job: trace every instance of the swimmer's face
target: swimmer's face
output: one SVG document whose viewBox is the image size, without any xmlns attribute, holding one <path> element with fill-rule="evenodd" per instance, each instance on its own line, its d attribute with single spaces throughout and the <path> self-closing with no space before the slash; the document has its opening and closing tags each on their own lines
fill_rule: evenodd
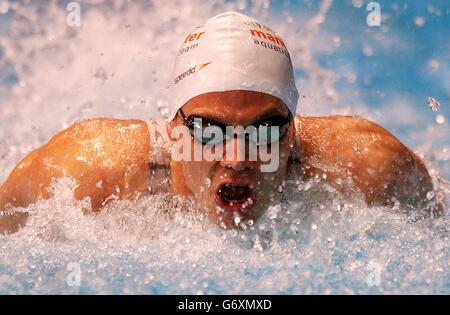
<svg viewBox="0 0 450 315">
<path fill-rule="evenodd" d="M 256 160 L 249 155 L 250 146 L 260 148 L 242 137 L 231 138 L 225 146 L 221 144 L 223 151 L 219 158 L 209 162 L 203 158 L 199 161 L 190 160 L 177 162 L 186 187 L 199 201 L 212 221 L 227 227 L 235 226 L 258 218 L 266 209 L 271 201 L 278 200 L 280 193 L 280 188 L 286 175 L 289 155 L 294 136 L 294 125 L 288 109 L 279 99 L 267 94 L 248 91 L 228 91 L 203 94 L 192 99 L 184 105 L 176 119 L 171 123 L 171 127 L 188 125 L 195 118 L 202 118 L 202 125 L 209 123 L 213 125 L 240 126 L 280 125 L 280 133 L 285 133 L 279 140 L 264 147 L 265 157 L 260 154 L 261 150 L 257 149 Z M 192 157 L 195 145 L 204 148 L 202 141 L 190 136 Z M 267 154 L 271 155 L 272 163 L 277 159 L 276 167 L 267 172 L 262 165 L 269 165 Z M 233 148 L 235 154 L 226 154 Z M 278 144 L 278 150 L 275 149 Z"/>
</svg>

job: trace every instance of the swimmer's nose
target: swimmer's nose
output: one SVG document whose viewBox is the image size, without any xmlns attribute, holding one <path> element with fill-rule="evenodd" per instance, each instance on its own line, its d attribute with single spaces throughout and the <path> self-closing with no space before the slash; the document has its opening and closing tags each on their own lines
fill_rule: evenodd
<svg viewBox="0 0 450 315">
<path fill-rule="evenodd" d="M 254 169 L 254 165 L 253 162 L 249 161 L 240 161 L 234 160 L 230 161 L 228 160 L 224 160 L 220 163 L 223 167 L 232 168 L 232 169 L 237 171 L 252 170 Z"/>
<path fill-rule="evenodd" d="M 233 169 L 237 171 L 252 170 L 255 168 L 255 161 L 250 161 L 248 158 L 248 149 L 245 143 L 244 139 L 236 138 L 231 140 L 226 144 L 223 158 L 221 162 L 221 166 Z"/>
</svg>

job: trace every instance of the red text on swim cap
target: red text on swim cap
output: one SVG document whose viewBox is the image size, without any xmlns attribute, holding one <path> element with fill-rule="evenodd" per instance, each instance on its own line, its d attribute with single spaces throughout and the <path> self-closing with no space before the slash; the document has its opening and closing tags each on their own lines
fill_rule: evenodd
<svg viewBox="0 0 450 315">
<path fill-rule="evenodd" d="M 278 37 L 272 34 L 257 30 L 253 29 L 249 29 L 250 33 L 252 36 L 255 36 L 269 40 L 274 42 L 285 47 L 286 47 L 283 41 Z"/>
<path fill-rule="evenodd" d="M 206 32 L 201 32 L 197 33 L 192 33 L 187 36 L 184 42 L 185 43 L 190 42 L 196 40 L 198 40 L 201 36 L 201 35 L 205 33 Z"/>
</svg>

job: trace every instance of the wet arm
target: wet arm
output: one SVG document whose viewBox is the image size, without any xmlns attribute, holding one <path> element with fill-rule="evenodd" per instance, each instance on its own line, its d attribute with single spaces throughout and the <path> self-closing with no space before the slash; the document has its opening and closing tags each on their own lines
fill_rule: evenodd
<svg viewBox="0 0 450 315">
<path fill-rule="evenodd" d="M 392 205 L 396 200 L 402 204 L 417 207 L 425 206 L 427 193 L 433 189 L 432 181 L 424 164 L 419 157 L 400 142 L 396 137 L 380 126 L 366 119 L 349 116 L 329 116 L 325 117 L 298 117 L 296 121 L 296 130 L 304 160 L 301 168 L 307 176 L 314 176 L 318 173 L 326 173 L 327 181 L 339 188 L 342 179 L 350 177 L 354 184 L 364 195 L 368 204 Z"/>
<path fill-rule="evenodd" d="M 135 120 L 93 119 L 76 124 L 54 136 L 47 144 L 34 151 L 19 162 L 0 189 L 0 211 L 12 207 L 25 207 L 41 199 L 48 199 L 51 195 L 50 185 L 52 178 L 70 177 L 76 181 L 75 198 L 80 199 L 90 197 L 92 210 L 96 211 L 101 208 L 109 197 L 115 194 L 118 198 L 129 199 L 134 198 L 138 193 L 146 191 L 148 182 L 149 133 L 146 122 Z M 26 213 L 12 216 L 0 216 L 0 232 L 6 232 L 14 231 L 26 221 Z"/>
</svg>

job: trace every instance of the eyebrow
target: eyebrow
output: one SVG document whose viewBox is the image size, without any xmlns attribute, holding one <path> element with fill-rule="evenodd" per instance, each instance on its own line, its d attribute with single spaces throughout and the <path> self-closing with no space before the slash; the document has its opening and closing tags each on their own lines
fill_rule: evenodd
<svg viewBox="0 0 450 315">
<path fill-rule="evenodd" d="M 256 123 L 261 122 L 269 118 L 280 116 L 286 119 L 289 119 L 290 114 L 285 115 L 278 110 L 277 110 L 275 114 L 273 111 L 268 111 L 257 116 L 255 120 L 251 123 L 248 125 L 252 125 Z M 193 117 L 198 117 L 207 120 L 212 123 L 225 126 L 229 125 L 229 123 L 224 123 L 224 122 L 211 117 L 207 115 L 208 116 L 204 116 L 201 114 L 196 114 L 194 113 L 187 116 L 180 110 L 181 114 L 186 118 Z"/>
<path fill-rule="evenodd" d="M 287 115 L 286 116 L 280 113 L 277 113 L 271 116 L 268 112 L 266 115 L 264 114 L 259 117 L 254 121 L 247 125 L 253 125 L 262 122 L 267 119 L 269 118 L 276 117 L 282 117 L 287 120 L 289 119 L 289 114 Z M 183 112 L 182 115 L 187 119 L 190 117 L 197 117 L 206 120 L 210 123 L 215 125 L 228 126 L 229 124 L 230 123 L 225 123 L 221 121 L 215 120 L 217 119 L 201 116 L 203 115 L 194 114 L 186 116 L 185 116 Z"/>
</svg>

